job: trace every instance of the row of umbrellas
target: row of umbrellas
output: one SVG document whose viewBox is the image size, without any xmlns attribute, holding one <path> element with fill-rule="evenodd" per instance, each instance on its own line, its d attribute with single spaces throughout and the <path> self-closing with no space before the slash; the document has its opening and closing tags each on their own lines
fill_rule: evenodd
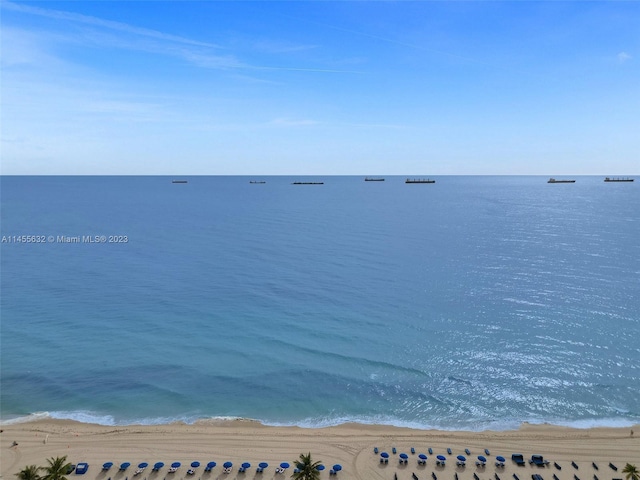
<svg viewBox="0 0 640 480">
<path fill-rule="evenodd" d="M 153 470 L 159 470 L 166 465 L 162 462 L 158 462 L 153 465 Z M 125 470 L 131 466 L 131 462 L 125 462 L 120 465 L 120 470 Z M 103 465 L 103 470 L 108 470 L 113 466 L 113 462 L 105 462 Z M 206 469 L 213 469 L 217 464 L 215 461 L 207 462 Z M 139 463 L 137 468 L 144 469 L 150 465 L 146 462 Z M 290 464 L 286 462 L 282 462 L 279 468 L 286 469 L 290 468 Z M 228 461 L 223 464 L 223 468 L 231 468 L 234 464 L 230 461 Z M 242 469 L 247 469 L 251 467 L 250 462 L 245 462 L 241 464 Z M 191 463 L 191 468 L 197 468 L 201 465 L 199 461 L 195 461 Z M 262 462 L 258 464 L 259 468 L 264 469 L 269 466 L 267 462 Z M 175 462 L 171 464 L 171 468 L 179 468 L 182 464 L 179 462 Z M 337 472 L 341 470 L 342 466 L 338 464 L 333 466 L 333 470 Z M 325 469 L 325 465 L 317 465 L 317 470 L 321 471 Z"/>
<path fill-rule="evenodd" d="M 477 457 L 480 462 L 486 463 L 487 461 L 486 456 L 480 455 Z M 462 455 L 458 455 L 456 459 L 462 462 L 466 462 L 466 457 Z M 437 459 L 442 462 L 446 461 L 446 457 L 443 455 L 437 455 Z M 408 459 L 408 455 L 405 453 L 400 453 L 398 456 L 404 460 Z M 424 454 L 420 453 L 417 457 L 422 460 L 427 460 L 428 457 Z M 380 455 L 381 457 L 386 459 L 389 458 L 389 454 L 386 452 L 381 452 Z M 496 460 L 499 462 L 506 462 L 505 458 L 501 456 L 496 456 Z"/>
</svg>

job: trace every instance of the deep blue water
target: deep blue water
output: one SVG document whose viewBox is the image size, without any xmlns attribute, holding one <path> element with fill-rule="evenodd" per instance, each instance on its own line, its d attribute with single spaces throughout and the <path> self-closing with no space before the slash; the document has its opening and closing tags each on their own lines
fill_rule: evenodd
<svg viewBox="0 0 640 480">
<path fill-rule="evenodd" d="M 401 177 L 387 177 L 385 182 L 364 182 L 362 177 L 261 177 L 265 184 L 249 184 L 250 177 L 188 177 L 189 184 L 172 184 L 170 177 L 1 177 L 1 354 L 1 417 L 8 419 L 45 411 L 55 417 L 114 424 L 153 423 L 223 416 L 254 418 L 269 424 L 325 425 L 351 421 L 452 429 L 511 428 L 524 421 L 580 425 L 624 425 L 640 422 L 640 183 L 606 184 L 601 177 L 577 177 L 577 183 L 549 185 L 543 177 L 441 177 L 431 185 L 406 185 Z M 127 243 L 16 243 L 8 237 L 21 235 L 64 236 L 127 236 Z M 293 186 L 295 180 L 324 181 L 324 185 Z"/>
</svg>

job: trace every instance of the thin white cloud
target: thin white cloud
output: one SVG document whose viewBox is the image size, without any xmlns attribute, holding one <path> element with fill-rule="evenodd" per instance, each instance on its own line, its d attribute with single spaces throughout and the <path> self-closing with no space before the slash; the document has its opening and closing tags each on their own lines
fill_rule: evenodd
<svg viewBox="0 0 640 480">
<path fill-rule="evenodd" d="M 617 56 L 618 62 L 621 64 L 626 62 L 632 59 L 632 56 L 629 54 L 625 52 L 619 52 Z"/>
<path fill-rule="evenodd" d="M 254 44 L 254 49 L 265 53 L 274 54 L 280 54 L 293 53 L 311 50 L 317 48 L 317 45 L 296 44 L 287 42 L 277 41 L 260 41 Z"/>
<path fill-rule="evenodd" d="M 15 11 L 22 13 L 40 16 L 58 20 L 62 20 L 105 28 L 156 39 L 197 46 L 213 48 L 220 48 L 216 45 L 161 32 L 156 30 L 138 27 L 128 24 L 70 12 L 40 8 L 11 2 L 7 1 L 3 1 L 1 5 L 3 9 Z"/>
</svg>

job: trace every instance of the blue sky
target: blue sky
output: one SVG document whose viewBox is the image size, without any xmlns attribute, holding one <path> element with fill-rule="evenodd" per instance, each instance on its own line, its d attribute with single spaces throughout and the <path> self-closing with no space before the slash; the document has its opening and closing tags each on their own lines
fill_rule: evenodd
<svg viewBox="0 0 640 480">
<path fill-rule="evenodd" d="M 2 68 L 1 127 L 2 174 L 311 174 L 364 174 L 433 175 L 444 174 L 640 174 L 640 2 L 554 1 L 388 1 L 232 1 L 1 1 Z"/>
</svg>

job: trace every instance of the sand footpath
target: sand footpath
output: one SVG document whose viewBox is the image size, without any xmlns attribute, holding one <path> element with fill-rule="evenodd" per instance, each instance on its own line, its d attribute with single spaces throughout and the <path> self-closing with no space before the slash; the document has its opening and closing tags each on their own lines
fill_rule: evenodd
<svg viewBox="0 0 640 480">
<path fill-rule="evenodd" d="M 321 473 L 321 480 L 329 480 L 329 469 L 336 463 L 344 467 L 335 479 L 375 480 L 413 480 L 413 473 L 421 480 L 433 480 L 433 474 L 440 480 L 453 480 L 457 472 L 459 480 L 475 480 L 474 473 L 482 480 L 513 480 L 514 472 L 520 480 L 531 480 L 531 474 L 540 474 L 544 480 L 574 480 L 609 480 L 623 478 L 622 469 L 627 462 L 640 466 L 640 425 L 630 428 L 604 428 L 576 429 L 546 425 L 524 425 L 514 431 L 459 432 L 420 430 L 383 426 L 349 424 L 319 429 L 291 427 L 271 427 L 247 420 L 203 421 L 188 425 L 178 423 L 165 425 L 112 427 L 57 420 L 44 419 L 31 422 L 3 425 L 0 435 L 0 459 L 2 480 L 14 479 L 16 473 L 27 465 L 45 465 L 47 458 L 66 455 L 71 463 L 86 462 L 91 466 L 85 475 L 68 475 L 69 480 L 220 480 L 284 480 L 290 477 L 293 467 L 284 474 L 275 474 L 275 468 L 282 462 L 293 463 L 301 453 L 311 452 L 313 460 L 321 460 L 328 468 Z M 511 460 L 511 453 L 521 453 L 528 459 L 534 454 L 541 454 L 552 463 L 548 467 L 517 466 Z M 476 467 L 475 460 L 486 448 L 491 452 L 485 468 Z M 391 454 L 387 465 L 380 463 L 374 447 Z M 175 474 L 168 473 L 167 466 L 177 460 L 183 465 Z M 134 477 L 136 466 L 143 461 L 151 465 L 141 474 Z M 504 468 L 495 467 L 495 455 L 508 457 Z M 221 466 L 226 460 L 234 463 L 232 472 L 224 475 Z M 456 467 L 456 455 L 468 456 L 466 467 Z M 186 475 L 192 461 L 202 462 L 194 475 Z M 429 456 L 426 466 L 417 465 L 417 456 L 420 452 Z M 205 473 L 202 467 L 212 460 L 218 463 L 211 473 Z M 261 475 L 254 470 L 259 462 L 268 462 L 269 466 Z M 166 464 L 160 472 L 151 472 L 151 466 L 160 460 Z M 437 454 L 447 456 L 446 467 L 436 466 Z M 239 473 L 237 467 L 244 462 L 250 462 L 252 466 L 246 473 Z M 402 466 L 397 459 L 400 453 L 408 454 L 408 463 Z M 102 466 L 107 460 L 115 463 L 111 470 L 103 473 Z M 118 472 L 121 462 L 131 462 L 132 466 L 124 472 Z M 608 466 L 610 462 L 619 468 L 616 472 Z M 553 467 L 554 461 L 561 465 L 561 471 Z"/>
</svg>

